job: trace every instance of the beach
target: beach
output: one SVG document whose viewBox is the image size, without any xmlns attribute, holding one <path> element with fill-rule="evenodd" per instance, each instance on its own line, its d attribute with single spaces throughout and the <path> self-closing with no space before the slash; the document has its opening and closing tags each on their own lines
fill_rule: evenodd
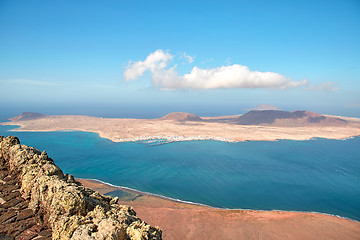
<svg viewBox="0 0 360 240">
<path fill-rule="evenodd" d="M 162 229 L 164 239 L 271 239 L 297 239 L 301 240 L 306 239 L 360 239 L 360 222 L 325 214 L 315 213 L 284 211 L 232 210 L 215 208 L 168 199 L 163 197 L 114 186 L 96 180 L 76 179 L 85 186 L 100 192 L 100 193 L 120 196 L 119 204 L 128 205 L 134 208 L 138 216 L 149 224 L 158 226 Z"/>
<path fill-rule="evenodd" d="M 115 142 L 122 142 L 137 141 L 155 139 L 165 139 L 169 142 L 178 141 L 205 140 L 212 140 L 229 142 L 246 141 L 275 141 L 280 139 L 297 140 L 306 140 L 314 138 L 344 139 L 360 135 L 360 123 L 358 118 L 345 118 L 349 124 L 337 126 L 321 126 L 313 125 L 292 127 L 273 125 L 242 125 L 230 123 L 238 116 L 210 117 L 203 117 L 203 121 L 183 121 L 163 119 L 141 119 L 119 118 L 104 118 L 87 116 L 65 115 L 50 115 L 35 119 L 6 122 L 1 125 L 17 125 L 21 127 L 12 131 L 51 131 L 74 130 L 98 133 L 101 137 L 109 139 Z"/>
</svg>

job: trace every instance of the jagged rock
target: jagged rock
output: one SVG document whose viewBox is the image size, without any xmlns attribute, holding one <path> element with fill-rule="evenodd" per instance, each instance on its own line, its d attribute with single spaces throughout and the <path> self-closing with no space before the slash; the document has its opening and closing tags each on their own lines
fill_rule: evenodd
<svg viewBox="0 0 360 240">
<path fill-rule="evenodd" d="M 118 199 L 104 196 L 90 189 L 85 188 L 79 183 L 75 181 L 73 176 L 67 174 L 63 174 L 62 170 L 54 164 L 53 160 L 49 158 L 46 152 L 41 152 L 37 149 L 20 144 L 18 138 L 12 136 L 5 138 L 0 135 L 0 159 L 8 165 L 11 172 L 16 175 L 21 186 L 20 190 L 22 197 L 29 200 L 29 206 L 36 214 L 40 214 L 44 222 L 52 228 L 52 239 L 161 239 L 161 231 L 159 228 L 150 226 L 137 217 L 135 212 L 131 207 L 125 206 L 117 205 Z"/>
</svg>

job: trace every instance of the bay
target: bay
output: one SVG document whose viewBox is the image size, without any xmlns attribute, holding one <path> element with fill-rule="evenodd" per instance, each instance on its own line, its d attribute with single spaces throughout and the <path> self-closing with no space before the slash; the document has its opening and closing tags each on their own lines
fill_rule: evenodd
<svg viewBox="0 0 360 240">
<path fill-rule="evenodd" d="M 107 139 L 100 138 L 97 134 L 77 131 L 57 132 L 10 132 L 15 126 L 0 126 L 0 135 L 4 136 L 13 135 L 17 136 L 23 144 L 47 151 L 48 154 L 63 171 L 76 177 L 96 179 L 116 185 L 173 198 L 222 208 L 241 209 L 309 211 L 327 213 L 360 220 L 360 137 L 345 140 L 318 139 L 307 141 L 299 141 L 283 140 L 274 142 L 258 141 L 234 143 L 211 141 L 202 141 L 180 142 L 156 145 L 143 142 L 115 143 Z"/>
</svg>

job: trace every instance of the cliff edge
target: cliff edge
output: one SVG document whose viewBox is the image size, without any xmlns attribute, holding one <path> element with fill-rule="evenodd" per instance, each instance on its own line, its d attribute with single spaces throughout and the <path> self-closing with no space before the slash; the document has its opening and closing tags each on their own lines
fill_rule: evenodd
<svg viewBox="0 0 360 240">
<path fill-rule="evenodd" d="M 39 215 L 41 220 L 52 229 L 52 239 L 161 239 L 162 233 L 158 227 L 153 227 L 147 224 L 137 217 L 135 212 L 131 207 L 117 204 L 118 199 L 104 196 L 95 191 L 84 187 L 79 183 L 74 180 L 73 176 L 63 173 L 61 169 L 55 165 L 53 160 L 47 156 L 47 153 L 25 145 L 21 145 L 18 138 L 11 136 L 6 138 L 0 135 L 0 161 L 7 165 L 12 175 L 16 176 L 21 187 L 20 192 L 23 198 L 29 201 L 29 208 L 33 210 L 35 214 Z"/>
</svg>

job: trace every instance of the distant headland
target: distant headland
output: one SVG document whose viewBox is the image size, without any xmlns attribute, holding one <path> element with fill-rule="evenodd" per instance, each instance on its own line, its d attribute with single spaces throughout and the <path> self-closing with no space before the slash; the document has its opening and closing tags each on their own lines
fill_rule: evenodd
<svg viewBox="0 0 360 240">
<path fill-rule="evenodd" d="M 150 119 L 112 118 L 104 118 L 87 116 L 71 115 L 43 115 L 39 113 L 26 112 L 18 116 L 8 119 L 12 121 L 3 123 L 1 125 L 18 125 L 21 127 L 13 131 L 42 131 L 75 130 L 98 133 L 101 137 L 110 139 L 115 142 L 121 142 L 157 139 L 166 139 L 167 142 L 180 141 L 203 140 L 213 140 L 230 142 L 247 141 L 273 141 L 282 139 L 297 140 L 307 140 L 313 138 L 344 139 L 360 135 L 360 119 L 347 117 L 324 115 L 307 111 L 295 111 L 291 112 L 278 110 L 252 110 L 242 115 L 210 117 L 200 117 L 191 113 L 176 112 L 168 114 L 160 118 Z"/>
</svg>

